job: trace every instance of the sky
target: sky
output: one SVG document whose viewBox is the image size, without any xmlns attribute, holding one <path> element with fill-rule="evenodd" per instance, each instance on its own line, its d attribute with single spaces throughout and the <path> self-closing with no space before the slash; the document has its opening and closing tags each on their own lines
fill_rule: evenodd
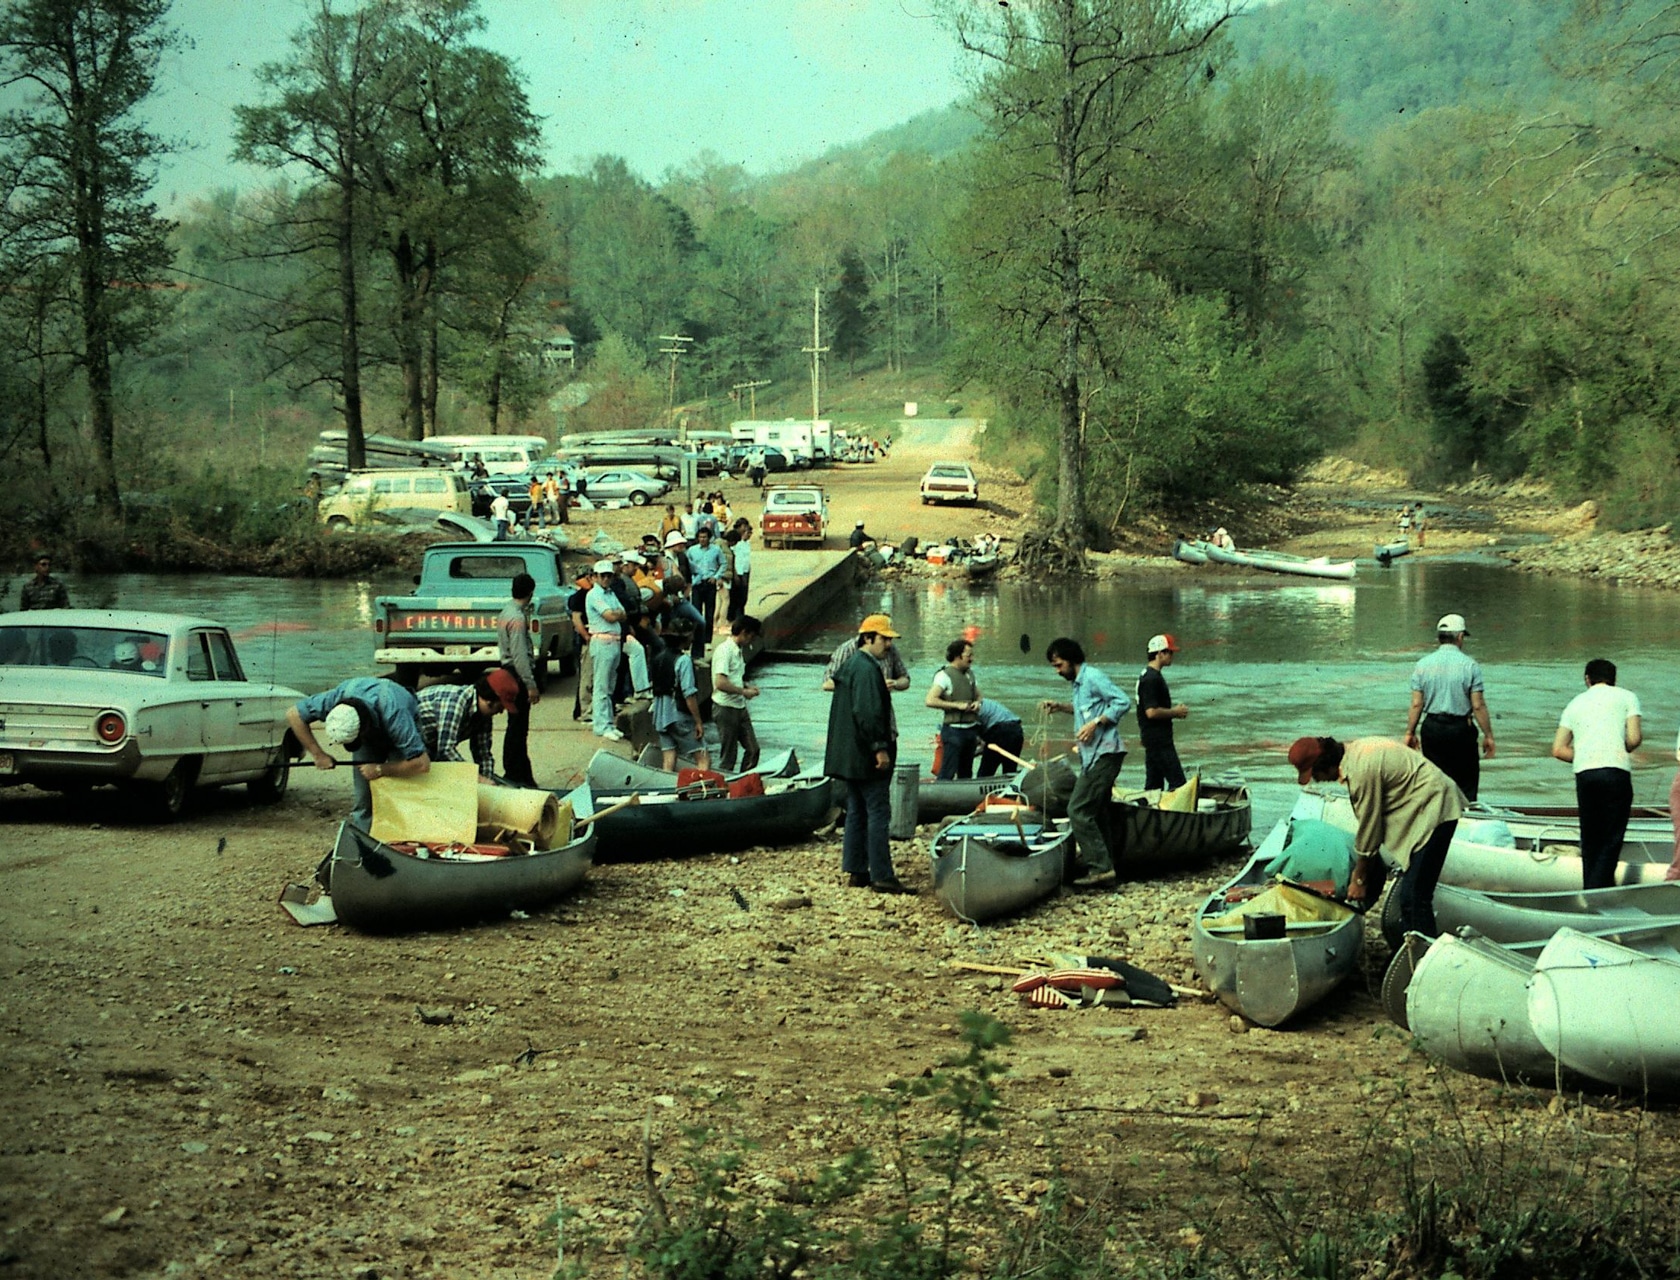
<svg viewBox="0 0 1680 1280">
<path fill-rule="evenodd" d="M 782 169 L 954 101 L 963 90 L 960 52 L 933 14 L 935 0 L 481 0 L 487 23 L 481 42 L 510 58 L 522 72 L 531 108 L 542 118 L 548 172 L 574 171 L 601 153 L 623 156 L 633 170 L 652 181 L 708 150 L 759 175 Z M 164 161 L 155 193 L 163 213 L 181 213 L 188 201 L 224 186 L 250 187 L 272 176 L 231 163 L 232 107 L 258 101 L 257 67 L 285 56 L 291 34 L 305 24 L 319 0 L 175 0 L 170 20 L 193 44 L 164 61 L 145 118 L 154 131 L 183 144 L 182 153 Z"/>
</svg>

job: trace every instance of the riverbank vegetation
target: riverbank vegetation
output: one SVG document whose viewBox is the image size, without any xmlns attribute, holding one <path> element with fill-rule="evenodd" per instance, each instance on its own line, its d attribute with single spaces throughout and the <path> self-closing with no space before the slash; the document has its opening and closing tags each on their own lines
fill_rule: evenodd
<svg viewBox="0 0 1680 1280">
<path fill-rule="evenodd" d="M 822 412 L 876 424 L 901 399 L 990 411 L 989 443 L 1029 477 L 1062 545 L 1110 544 L 1139 521 L 1242 504 L 1245 485 L 1286 484 L 1328 449 L 1427 483 L 1534 475 L 1570 502 L 1596 498 L 1610 527 L 1655 526 L 1680 511 L 1680 377 L 1661 337 L 1680 321 L 1671 225 L 1680 206 L 1669 67 L 1680 46 L 1673 8 L 1647 0 L 1546 0 L 1498 8 L 1288 0 L 1242 12 L 1179 0 L 1074 0 L 948 9 L 945 35 L 973 55 L 972 100 L 778 174 L 754 175 L 710 153 L 653 181 L 606 155 L 561 175 L 537 173 L 540 133 L 514 60 L 483 47 L 477 0 L 407 9 L 371 3 L 313 15 L 236 111 L 239 155 L 273 171 L 272 183 L 207 195 L 173 225 L 156 217 L 145 183 L 162 142 L 139 128 L 159 56 L 177 36 L 160 0 L 23 0 L 0 31 L 0 61 L 50 87 L 83 55 L 117 68 L 111 93 L 84 119 L 47 91 L 6 115 L 4 159 L 18 191 L 0 223 L 0 452 L 19 482 L 0 503 L 24 537 L 145 565 L 191 561 L 192 540 L 155 548 L 158 501 L 205 546 L 324 569 L 347 556 L 298 521 L 282 539 L 244 511 L 281 508 L 304 483 L 303 458 L 323 427 L 401 434 L 645 424 L 666 414 L 698 427 L 810 411 L 810 346 L 819 345 Z M 79 220 L 60 196 L 105 191 Z"/>
</svg>

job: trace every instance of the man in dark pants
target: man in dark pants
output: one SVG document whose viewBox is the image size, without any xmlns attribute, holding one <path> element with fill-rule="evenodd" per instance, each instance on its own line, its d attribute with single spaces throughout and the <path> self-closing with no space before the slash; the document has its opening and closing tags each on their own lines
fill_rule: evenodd
<svg viewBox="0 0 1680 1280">
<path fill-rule="evenodd" d="M 1390 739 L 1370 738 L 1341 743 L 1330 737 L 1303 737 L 1293 743 L 1287 756 L 1303 787 L 1314 781 L 1345 781 L 1357 823 L 1354 866 L 1346 895 L 1350 905 L 1367 906 L 1376 901 L 1384 879 L 1383 849 L 1404 872 L 1398 887 L 1402 928 L 1434 938 L 1437 933 L 1432 899 L 1463 807 L 1462 793 L 1454 782 L 1418 752 Z"/>
<path fill-rule="evenodd" d="M 535 587 L 534 577 L 521 572 L 513 578 L 510 588 L 511 600 L 498 617 L 497 630 L 501 666 L 519 681 L 520 693 L 516 707 L 509 709 L 503 747 L 503 771 L 506 778 L 517 785 L 531 787 L 536 786 L 528 750 L 530 708 L 540 701 L 540 692 L 536 683 L 535 662 L 530 636 L 531 603 Z"/>
<path fill-rule="evenodd" d="M 1496 754 L 1480 664 L 1463 652 L 1463 641 L 1469 634 L 1463 615 L 1447 614 L 1437 622 L 1437 649 L 1416 664 L 1411 680 L 1412 693 L 1404 745 L 1417 750 L 1455 781 L 1469 801 L 1477 799 L 1479 787 L 1479 765 L 1475 724 L 1482 729 L 1481 753 L 1490 759 Z"/>
<path fill-rule="evenodd" d="M 697 661 L 703 657 L 712 640 L 716 623 L 718 587 L 725 574 L 725 557 L 723 549 L 712 541 L 710 526 L 702 524 L 697 530 L 694 544 L 687 551 L 692 604 L 702 614 L 703 622 L 692 643 L 691 654 Z"/>
<path fill-rule="evenodd" d="M 1022 720 L 1001 703 L 989 698 L 982 698 L 978 715 L 982 748 L 979 754 L 978 778 L 985 778 L 1000 774 L 1005 776 L 1014 774 L 1020 766 L 1008 756 L 1020 757 L 1026 744 Z M 1009 755 L 987 749 L 994 744 Z"/>
<path fill-rule="evenodd" d="M 1117 867 L 1123 854 L 1124 829 L 1111 821 L 1110 795 L 1126 751 L 1118 727 L 1132 704 L 1105 674 L 1087 662 L 1081 644 L 1064 636 L 1051 641 L 1045 656 L 1058 675 L 1072 684 L 1072 701 L 1043 700 L 1044 710 L 1072 712 L 1081 769 L 1068 804 L 1068 819 L 1086 871 L 1073 882 L 1080 888 L 1111 887 L 1117 880 Z"/>
<path fill-rule="evenodd" d="M 1174 744 L 1172 722 L 1188 716 L 1186 704 L 1173 704 L 1163 670 L 1172 663 L 1178 647 L 1172 634 L 1159 634 L 1149 640 L 1146 647 L 1147 663 L 1137 683 L 1137 708 L 1140 742 L 1145 752 L 1145 789 L 1176 788 L 1185 786 L 1186 778 Z"/>
<path fill-rule="evenodd" d="M 979 712 L 981 700 L 973 671 L 974 647 L 971 641 L 960 638 L 947 645 L 946 666 L 937 673 L 925 700 L 926 706 L 941 712 L 940 746 L 941 758 L 937 776 L 941 780 L 968 779 L 972 777 L 975 754 L 980 744 Z"/>
<path fill-rule="evenodd" d="M 1562 714 L 1551 751 L 1554 757 L 1573 765 L 1576 786 L 1584 889 L 1613 887 L 1633 798 L 1630 753 L 1642 745 L 1641 706 L 1633 692 L 1616 687 L 1616 666 L 1605 658 L 1589 660 L 1585 668 L 1586 691 L 1574 698 Z"/>
<path fill-rule="evenodd" d="M 854 888 L 866 887 L 883 894 L 909 894 L 915 892 L 899 882 L 892 862 L 888 831 L 893 753 L 889 696 L 880 665 L 897 636 L 878 615 L 865 619 L 856 648 L 834 675 L 834 695 L 829 715 L 824 774 L 846 782 L 847 795 L 842 868 Z"/>
</svg>

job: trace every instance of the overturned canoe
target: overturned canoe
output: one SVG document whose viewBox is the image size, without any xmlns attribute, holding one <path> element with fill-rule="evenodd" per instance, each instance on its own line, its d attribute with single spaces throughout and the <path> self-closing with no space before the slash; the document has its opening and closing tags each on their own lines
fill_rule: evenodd
<svg viewBox="0 0 1680 1280">
<path fill-rule="evenodd" d="M 514 910 L 532 911 L 551 905 L 575 889 L 590 869 L 597 844 L 594 824 L 581 828 L 562 848 L 496 857 L 424 857 L 392 848 L 347 822 L 340 826 L 331 861 L 330 895 L 338 920 L 366 932 L 400 932 L 457 925 L 504 917 Z M 593 810 L 589 787 L 580 787 L 561 797 L 572 805 L 574 820 L 587 819 Z"/>
<path fill-rule="evenodd" d="M 1288 885 L 1273 885 L 1274 870 L 1284 857 L 1293 817 L 1279 822 L 1238 875 L 1210 895 L 1192 921 L 1193 958 L 1198 974 L 1223 1004 L 1257 1024 L 1274 1028 L 1334 991 L 1357 964 L 1363 948 L 1363 921 L 1359 914 L 1343 904 Z M 1282 936 L 1247 937 L 1248 916 L 1265 915 Z"/>
<path fill-rule="evenodd" d="M 1191 863 L 1229 854 L 1245 847 L 1252 831 L 1252 809 L 1247 786 L 1204 783 L 1199 788 L 1200 804 L 1194 812 L 1165 811 L 1159 807 L 1160 792 L 1123 793 L 1126 798 L 1112 800 L 1110 812 L 1115 823 L 1124 825 L 1124 852 L 1120 868 L 1123 875 L 1142 870 L 1159 871 L 1166 864 Z"/>
<path fill-rule="evenodd" d="M 981 812 L 954 822 L 936 835 L 930 849 L 935 896 L 957 917 L 975 924 L 1016 912 L 1055 893 L 1063 881 L 1072 836 L 1065 820 L 1047 821 L 1040 812 L 1029 810 L 996 810 Z"/>
<path fill-rule="evenodd" d="M 1355 561 L 1332 561 L 1328 556 L 1308 557 L 1267 550 L 1249 550 L 1242 553 L 1251 566 L 1265 571 L 1326 579 L 1346 581 L 1355 578 L 1357 569 Z"/>
<path fill-rule="evenodd" d="M 1374 544 L 1373 555 L 1377 562 L 1384 567 L 1388 567 L 1394 560 L 1410 554 L 1413 549 L 1407 539 L 1399 539 L 1384 543 Z"/>
<path fill-rule="evenodd" d="M 1527 988 L 1529 1021 L 1538 1040 L 1564 1065 L 1590 1077 L 1621 1088 L 1665 1095 L 1680 1091 L 1680 1019 L 1672 1014 L 1680 1005 L 1680 961 L 1565 928 L 1552 937 L 1535 962 L 1535 973 Z"/>
<path fill-rule="evenodd" d="M 592 788 L 596 806 L 603 811 L 620 801 L 637 795 L 638 802 L 599 819 L 597 857 L 663 858 L 781 844 L 802 840 L 831 817 L 834 809 L 829 778 L 804 776 L 788 779 L 766 779 L 764 794 L 728 798 L 719 796 L 691 799 L 679 796 L 674 788 L 656 790 L 630 787 Z"/>
<path fill-rule="evenodd" d="M 1209 557 L 1204 545 L 1198 542 L 1181 539 L 1176 539 L 1173 546 L 1173 557 L 1182 562 L 1195 565 L 1205 565 L 1208 561 Z"/>
</svg>

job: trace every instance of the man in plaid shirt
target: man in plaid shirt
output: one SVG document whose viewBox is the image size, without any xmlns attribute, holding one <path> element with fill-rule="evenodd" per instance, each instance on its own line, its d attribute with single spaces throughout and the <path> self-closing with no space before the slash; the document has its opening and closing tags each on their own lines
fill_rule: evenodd
<svg viewBox="0 0 1680 1280">
<path fill-rule="evenodd" d="M 469 737 L 471 754 L 481 776 L 494 777 L 493 736 L 493 718 L 499 712 L 517 707 L 520 685 L 509 671 L 498 668 L 485 673 L 472 685 L 437 684 L 422 690 L 418 696 L 418 719 L 421 736 L 433 761 L 460 761 L 459 744 Z"/>
</svg>

